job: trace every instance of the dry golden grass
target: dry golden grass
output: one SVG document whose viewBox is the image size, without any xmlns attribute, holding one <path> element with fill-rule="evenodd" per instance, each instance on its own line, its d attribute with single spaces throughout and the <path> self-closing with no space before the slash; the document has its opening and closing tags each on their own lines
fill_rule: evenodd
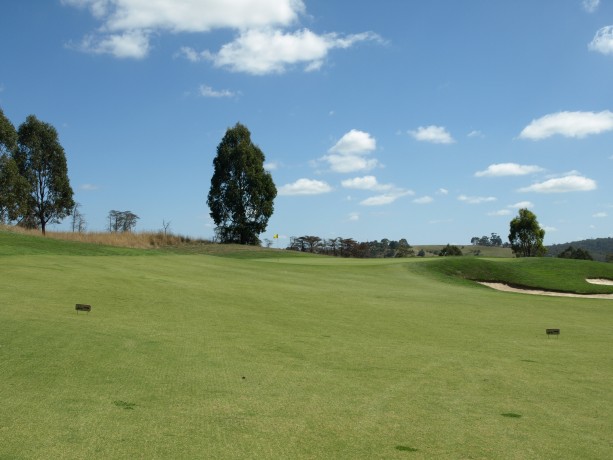
<svg viewBox="0 0 613 460">
<path fill-rule="evenodd" d="M 196 244 L 203 244 L 209 242 L 201 239 L 195 239 L 181 235 L 176 235 L 171 233 L 165 234 L 162 232 L 122 232 L 118 233 L 110 232 L 62 232 L 46 231 L 46 237 L 55 239 L 97 244 L 120 247 L 135 248 L 139 248 L 143 249 L 150 248 L 177 247 Z M 15 226 L 0 225 L 0 230 L 9 231 L 28 235 L 41 236 L 40 230 L 32 229 L 26 229 L 21 227 Z"/>
</svg>

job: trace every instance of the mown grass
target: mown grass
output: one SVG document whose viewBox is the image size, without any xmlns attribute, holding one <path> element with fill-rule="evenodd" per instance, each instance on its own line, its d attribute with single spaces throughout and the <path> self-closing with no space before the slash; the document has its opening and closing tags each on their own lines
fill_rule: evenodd
<svg viewBox="0 0 613 460">
<path fill-rule="evenodd" d="M 0 272 L 0 458 L 590 458 L 611 458 L 610 434 L 613 427 L 610 354 L 613 344 L 613 304 L 611 300 L 555 298 L 502 293 L 455 279 L 440 267 L 449 260 L 345 260 L 317 257 L 256 258 L 255 253 L 248 257 L 166 254 L 155 251 L 158 257 L 96 256 L 76 249 L 63 256 L 51 245 L 47 253 L 2 256 Z M 74 303 L 90 303 L 93 308 L 90 314 L 76 314 Z M 559 339 L 548 339 L 543 330 L 549 326 L 562 329 Z"/>
</svg>

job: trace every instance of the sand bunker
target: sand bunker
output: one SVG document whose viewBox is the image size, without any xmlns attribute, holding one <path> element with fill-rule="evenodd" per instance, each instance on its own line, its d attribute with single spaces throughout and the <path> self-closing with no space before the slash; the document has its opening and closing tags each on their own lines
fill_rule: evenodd
<svg viewBox="0 0 613 460">
<path fill-rule="evenodd" d="M 592 284 L 603 285 L 613 285 L 613 280 L 605 279 L 586 279 L 587 282 Z"/>
<path fill-rule="evenodd" d="M 502 283 L 478 282 L 481 284 L 501 291 L 512 292 L 536 295 L 563 297 L 586 298 L 609 299 L 613 300 L 613 294 L 578 294 L 548 291 L 528 289 L 521 289 L 512 287 Z M 613 285 L 612 281 L 606 280 L 601 281 L 607 281 Z M 595 284 L 602 284 L 600 283 L 592 283 Z"/>
</svg>

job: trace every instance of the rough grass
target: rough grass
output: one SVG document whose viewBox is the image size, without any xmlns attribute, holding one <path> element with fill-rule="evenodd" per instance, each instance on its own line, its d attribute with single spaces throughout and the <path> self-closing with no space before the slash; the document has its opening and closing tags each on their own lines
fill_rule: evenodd
<svg viewBox="0 0 613 460">
<path fill-rule="evenodd" d="M 440 260 L 345 260 L 317 257 L 258 258 L 260 251 L 239 256 L 184 255 L 135 250 L 128 256 L 99 257 L 74 249 L 63 256 L 47 237 L 37 253 L 1 256 L 0 272 L 0 458 L 594 458 L 612 458 L 610 434 L 613 430 L 610 351 L 613 347 L 613 308 L 610 300 L 554 298 L 501 293 L 456 278 L 442 269 Z M 91 314 L 75 313 L 74 303 L 91 303 Z M 548 339 L 543 330 L 549 326 L 562 329 L 558 339 Z M 609 277 L 605 269 L 594 277 Z"/>
<path fill-rule="evenodd" d="M 177 235 L 169 232 L 165 234 L 162 232 L 91 232 L 64 232 L 46 231 L 46 238 L 54 240 L 70 241 L 75 242 L 117 247 L 146 249 L 157 248 L 167 248 L 200 247 L 211 243 L 206 240 L 193 238 L 181 235 Z M 21 228 L 16 226 L 12 226 L 0 225 L 0 232 L 7 232 L 26 236 L 41 237 L 40 231 Z"/>
</svg>

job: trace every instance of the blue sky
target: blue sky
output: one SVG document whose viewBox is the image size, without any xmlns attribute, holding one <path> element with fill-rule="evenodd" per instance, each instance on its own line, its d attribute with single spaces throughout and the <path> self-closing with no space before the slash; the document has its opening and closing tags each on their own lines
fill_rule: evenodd
<svg viewBox="0 0 613 460">
<path fill-rule="evenodd" d="M 212 237 L 214 228 L 206 202 L 216 149 L 227 128 L 240 121 L 250 129 L 253 141 L 262 149 L 279 193 L 264 239 L 278 232 L 282 248 L 291 236 L 351 237 L 361 241 L 405 238 L 412 244 L 469 244 L 471 237 L 498 233 L 506 240 L 509 223 L 520 207 L 530 207 L 546 230 L 545 244 L 561 243 L 578 239 L 613 236 L 613 0 L 416 1 L 200 0 L 24 0 L 3 5 L 0 26 L 3 53 L 0 66 L 0 107 L 17 128 L 30 113 L 56 127 L 66 152 L 71 183 L 90 231 L 104 230 L 109 210 L 130 210 L 141 217 L 136 230 L 159 230 L 169 220 L 171 231 L 196 237 Z"/>
</svg>

